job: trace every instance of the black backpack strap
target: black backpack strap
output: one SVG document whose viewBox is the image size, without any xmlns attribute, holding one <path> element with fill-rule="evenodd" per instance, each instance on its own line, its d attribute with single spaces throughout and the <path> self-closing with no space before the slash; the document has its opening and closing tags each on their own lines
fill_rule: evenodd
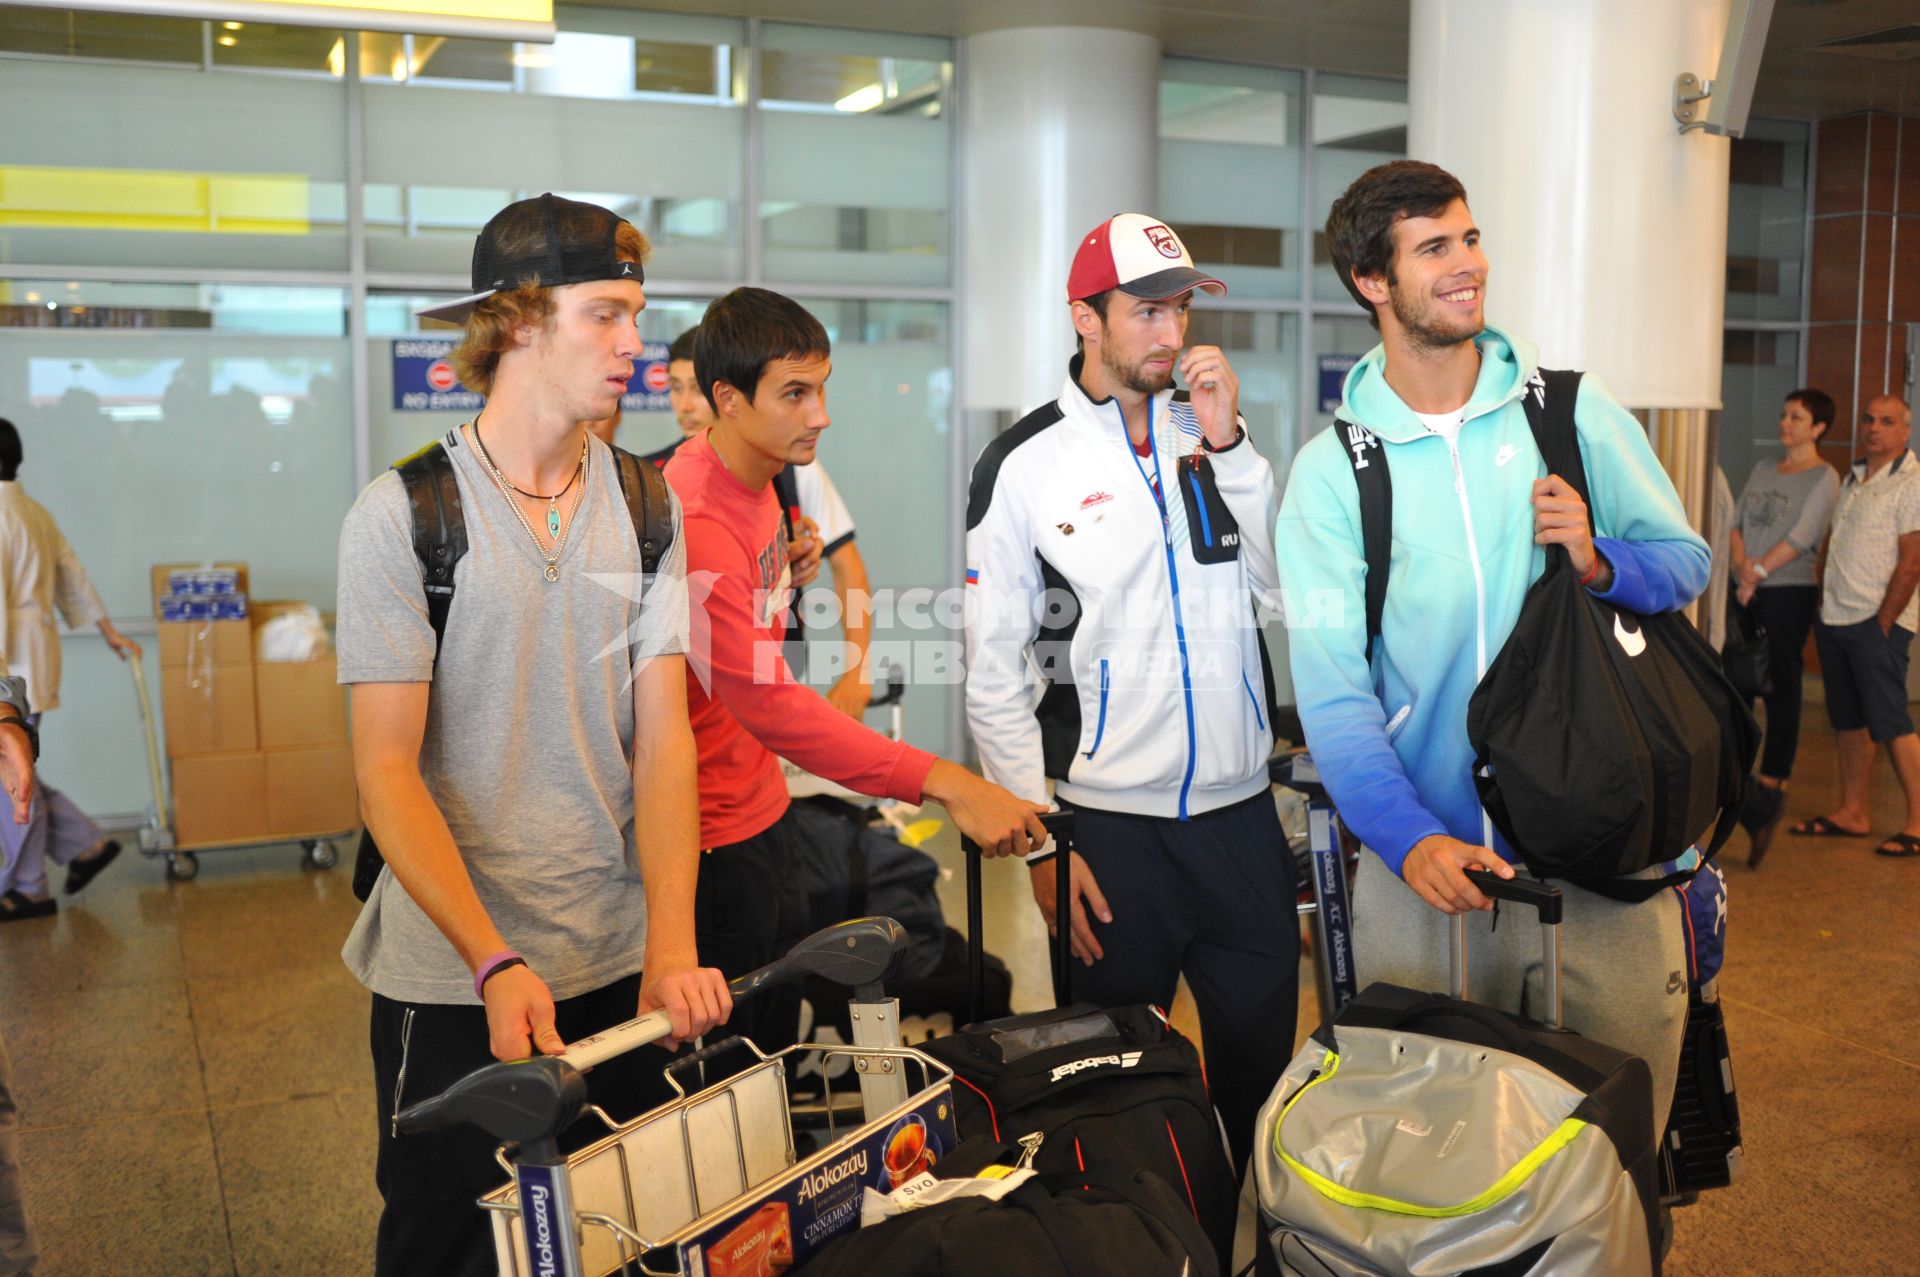
<svg viewBox="0 0 1920 1277">
<path fill-rule="evenodd" d="M 413 548 L 423 567 L 423 584 L 429 620 L 435 636 L 435 663 L 443 640 L 456 580 L 455 569 L 469 548 L 464 516 L 452 457 L 442 442 L 436 440 L 391 467 L 400 475 L 411 509 Z M 351 889 L 356 899 L 366 902 L 386 862 L 368 830 L 363 829 L 356 856 Z"/>
<path fill-rule="evenodd" d="M 673 536 L 670 489 L 660 469 L 618 446 L 611 446 L 620 485 L 640 547 L 643 573 L 649 575 L 655 573 L 672 543 Z"/>
<path fill-rule="evenodd" d="M 795 521 L 798 516 L 800 507 L 796 467 L 788 463 L 773 478 L 773 487 L 780 506 L 781 517 L 789 540 L 794 540 Z"/>
<path fill-rule="evenodd" d="M 1697 869 L 1673 873 L 1654 879 L 1631 878 L 1604 878 L 1556 879 L 1595 895 L 1623 903 L 1640 903 L 1664 892 L 1670 888 L 1686 884 L 1698 873 Z"/>
<path fill-rule="evenodd" d="M 1373 433 L 1354 422 L 1336 419 L 1335 426 L 1352 468 L 1358 489 L 1364 557 L 1366 561 L 1365 596 L 1367 635 L 1366 652 L 1369 663 L 1382 625 L 1390 565 L 1392 530 L 1392 483 L 1384 447 Z"/>
<path fill-rule="evenodd" d="M 405 487 L 411 509 L 413 548 L 422 565 L 428 617 L 436 639 L 436 663 L 455 587 L 455 568 L 469 548 L 464 515 L 452 458 L 445 446 L 437 440 L 393 465 Z"/>
<path fill-rule="evenodd" d="M 1537 369 L 1523 391 L 1522 402 L 1532 434 L 1550 475 L 1557 475 L 1569 483 L 1587 504 L 1590 531 L 1594 525 L 1587 479 L 1578 443 L 1575 413 L 1582 372 Z"/>
</svg>

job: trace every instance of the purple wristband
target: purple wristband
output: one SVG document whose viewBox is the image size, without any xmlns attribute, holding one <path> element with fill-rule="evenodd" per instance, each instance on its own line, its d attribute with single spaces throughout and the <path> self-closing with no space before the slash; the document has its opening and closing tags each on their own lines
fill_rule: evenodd
<svg viewBox="0 0 1920 1277">
<path fill-rule="evenodd" d="M 474 976 L 474 988 L 476 996 L 484 999 L 483 989 L 487 980 L 505 966 L 512 964 L 525 965 L 524 957 L 511 949 L 502 951 L 485 960 L 476 970 Z"/>
</svg>

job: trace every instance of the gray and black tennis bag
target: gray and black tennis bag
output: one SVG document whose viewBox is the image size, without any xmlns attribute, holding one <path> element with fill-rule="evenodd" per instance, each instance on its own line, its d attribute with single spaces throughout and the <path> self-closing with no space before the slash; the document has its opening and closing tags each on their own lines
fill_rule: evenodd
<svg viewBox="0 0 1920 1277">
<path fill-rule="evenodd" d="M 1293 1277 L 1623 1277 L 1658 1273 L 1656 1175 L 1650 1072 L 1646 1061 L 1564 1030 L 1452 997 L 1375 983 L 1314 1034 L 1289 1066 L 1260 1115 L 1254 1162 L 1263 1236 L 1255 1272 Z M 1528 898 L 1542 911 L 1543 937 L 1557 933 L 1559 892 L 1524 878 L 1490 887 L 1490 875 L 1473 874 L 1482 892 L 1507 898 L 1551 891 L 1552 901 Z M 1557 1021 L 1557 953 L 1550 938 L 1545 1001 Z"/>
</svg>

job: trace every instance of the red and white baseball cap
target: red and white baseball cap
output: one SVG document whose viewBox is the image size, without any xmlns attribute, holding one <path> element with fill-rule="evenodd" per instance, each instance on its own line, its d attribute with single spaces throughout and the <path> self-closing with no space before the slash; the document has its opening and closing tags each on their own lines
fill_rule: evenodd
<svg viewBox="0 0 1920 1277">
<path fill-rule="evenodd" d="M 1080 243 L 1073 262 L 1068 283 L 1068 301 L 1080 300 L 1114 288 L 1143 300 L 1169 297 L 1197 288 L 1219 295 L 1228 291 L 1222 282 L 1197 270 L 1181 239 L 1166 224 L 1143 214 L 1129 213 L 1115 215 L 1089 233 Z"/>
</svg>

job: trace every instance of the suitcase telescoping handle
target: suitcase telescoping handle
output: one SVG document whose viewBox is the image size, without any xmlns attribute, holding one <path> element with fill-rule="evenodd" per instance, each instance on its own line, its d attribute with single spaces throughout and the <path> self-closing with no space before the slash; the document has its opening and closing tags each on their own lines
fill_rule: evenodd
<svg viewBox="0 0 1920 1277">
<path fill-rule="evenodd" d="M 1550 1027 L 1560 1027 L 1562 1010 L 1560 988 L 1559 928 L 1563 918 L 1564 896 L 1560 889 L 1534 879 L 1518 876 L 1506 880 L 1487 870 L 1466 869 L 1465 875 L 1481 893 L 1495 900 L 1524 905 L 1537 911 L 1541 926 L 1543 960 L 1542 975 L 1543 1008 L 1539 1018 Z M 1450 960 L 1452 996 L 1463 1001 L 1469 1000 L 1466 914 L 1452 917 Z"/>
<path fill-rule="evenodd" d="M 1052 959 L 1054 989 L 1057 1005 L 1064 1006 L 1070 1002 L 1071 950 L 1070 866 L 1074 832 L 1074 814 L 1070 809 L 1042 814 L 1041 820 L 1053 838 L 1055 853 L 1053 859 L 1056 869 L 1056 916 L 1061 922 L 1056 926 Z M 981 853 L 977 844 L 963 836 L 962 849 L 966 856 L 968 925 L 967 948 L 969 1003 L 969 1022 L 978 1023 L 985 1019 L 984 922 Z"/>
<path fill-rule="evenodd" d="M 906 679 L 903 667 L 898 665 L 885 666 L 885 674 L 873 692 L 868 703 L 869 709 L 899 704 L 903 697 Z"/>
<path fill-rule="evenodd" d="M 899 663 L 885 667 L 884 677 L 878 680 L 867 707 L 871 709 L 886 707 L 890 708 L 890 721 L 889 734 L 892 740 L 904 740 L 904 715 L 903 698 L 906 680 L 904 669 Z"/>
</svg>

